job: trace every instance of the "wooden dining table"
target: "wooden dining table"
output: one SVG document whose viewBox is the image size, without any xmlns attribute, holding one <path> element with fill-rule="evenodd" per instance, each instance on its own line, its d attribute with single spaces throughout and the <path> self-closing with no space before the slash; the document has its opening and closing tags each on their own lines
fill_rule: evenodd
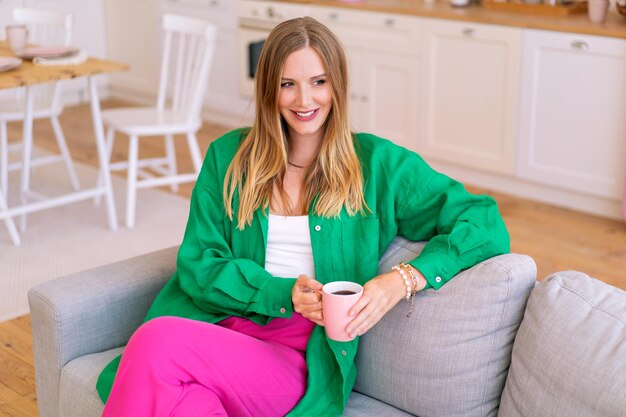
<svg viewBox="0 0 626 417">
<path fill-rule="evenodd" d="M 82 189 L 64 195 L 30 201 L 25 197 L 30 190 L 30 172 L 26 169 L 21 169 L 20 193 L 22 197 L 20 204 L 9 206 L 2 196 L 2 190 L 0 190 L 0 221 L 4 221 L 14 244 L 19 245 L 21 240 L 13 219 L 34 212 L 73 203 L 104 195 L 109 228 L 114 231 L 118 225 L 109 167 L 109 160 L 106 148 L 98 91 L 94 78 L 99 75 L 128 70 L 128 65 L 117 62 L 89 57 L 85 62 L 73 65 L 36 65 L 31 61 L 25 59 L 18 68 L 0 73 L 0 89 L 13 89 L 23 87 L 25 91 L 25 103 L 22 136 L 23 147 L 22 166 L 26 166 L 31 157 L 33 142 L 33 121 L 34 101 L 33 86 L 78 78 L 85 78 L 88 85 L 90 105 L 101 181 L 92 188 Z M 0 56 L 15 56 L 4 42 L 0 42 Z"/>
</svg>

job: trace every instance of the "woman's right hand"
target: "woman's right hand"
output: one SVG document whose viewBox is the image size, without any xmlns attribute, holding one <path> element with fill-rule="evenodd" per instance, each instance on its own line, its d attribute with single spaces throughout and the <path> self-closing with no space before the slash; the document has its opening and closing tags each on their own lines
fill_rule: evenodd
<svg viewBox="0 0 626 417">
<path fill-rule="evenodd" d="M 322 297 L 321 293 L 323 285 L 319 282 L 303 274 L 298 276 L 295 284 L 292 289 L 292 300 L 294 307 L 294 309 L 297 313 L 321 326 L 324 326 L 322 308 Z"/>
</svg>

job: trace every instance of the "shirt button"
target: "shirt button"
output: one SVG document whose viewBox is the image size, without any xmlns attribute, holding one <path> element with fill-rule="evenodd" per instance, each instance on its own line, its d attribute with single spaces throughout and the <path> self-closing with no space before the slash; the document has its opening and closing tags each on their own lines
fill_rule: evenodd
<svg viewBox="0 0 626 417">
<path fill-rule="evenodd" d="M 441 280 L 441 277 L 437 276 L 435 279 L 435 280 L 437 283 L 441 282 L 442 278 Z"/>
<path fill-rule="evenodd" d="M 347 352 L 344 350 L 342 350 L 341 353 L 344 357 L 345 356 L 347 355 Z"/>
<path fill-rule="evenodd" d="M 286 310 L 284 307 L 279 309 L 280 313 L 284 313 L 283 314 L 287 311 Z"/>
<path fill-rule="evenodd" d="M 315 230 L 319 232 L 321 230 L 321 226 L 320 225 L 316 225 L 315 228 Z"/>
</svg>

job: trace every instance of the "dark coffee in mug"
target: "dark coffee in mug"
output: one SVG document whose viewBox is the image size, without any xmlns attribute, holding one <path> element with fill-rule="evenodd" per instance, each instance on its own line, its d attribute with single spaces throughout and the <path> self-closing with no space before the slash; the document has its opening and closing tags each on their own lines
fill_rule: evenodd
<svg viewBox="0 0 626 417">
<path fill-rule="evenodd" d="M 356 292 L 349 290 L 341 290 L 334 292 L 331 294 L 338 295 L 352 295 L 356 293 Z"/>
</svg>

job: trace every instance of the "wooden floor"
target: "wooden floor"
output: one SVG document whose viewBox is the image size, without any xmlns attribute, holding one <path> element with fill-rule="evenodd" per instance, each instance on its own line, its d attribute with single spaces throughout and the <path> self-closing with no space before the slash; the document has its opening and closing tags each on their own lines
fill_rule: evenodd
<svg viewBox="0 0 626 417">
<path fill-rule="evenodd" d="M 551 273 L 562 270 L 579 270 L 619 288 L 626 289 L 626 226 L 623 222 L 596 217 L 487 190 L 468 186 L 472 192 L 491 194 L 498 202 L 503 216 L 510 232 L 513 252 L 527 254 L 534 258 L 538 266 L 538 278 L 542 279 Z M 26 316 L 0 324 L 0 417 L 37 417 L 30 323 L 30 316 Z M 65 110 L 60 119 L 71 151 L 75 160 L 95 164 L 96 159 L 89 106 L 77 106 Z M 56 150 L 49 122 L 43 121 L 36 124 L 35 129 L 36 145 L 49 149 Z M 198 136 L 203 153 L 211 141 L 229 129 L 224 127 L 204 125 Z M 147 138 L 140 142 L 140 156 L 160 155 L 163 148 L 161 139 Z M 191 164 L 184 139 L 180 138 L 177 142 L 180 170 L 190 169 Z M 114 148 L 113 160 L 122 159 L 126 153 L 127 139 L 119 137 Z M 20 137 L 20 125 L 10 126 L 9 135 L 14 140 Z M 119 107 L 125 103 L 113 101 L 103 102 L 102 108 Z M 188 197 L 191 193 L 191 186 L 183 186 L 178 193 Z"/>
</svg>

